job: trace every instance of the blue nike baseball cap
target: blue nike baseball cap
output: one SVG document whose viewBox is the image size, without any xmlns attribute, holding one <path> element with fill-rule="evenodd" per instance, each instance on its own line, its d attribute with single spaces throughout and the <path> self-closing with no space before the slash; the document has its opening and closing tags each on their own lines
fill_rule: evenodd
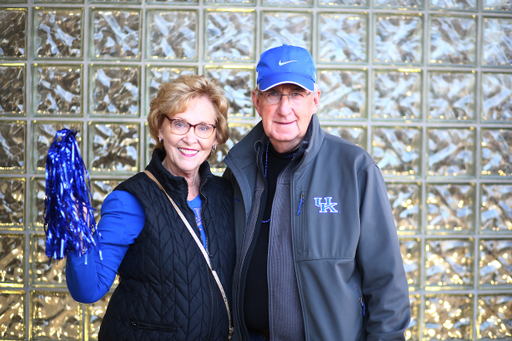
<svg viewBox="0 0 512 341">
<path fill-rule="evenodd" d="M 316 82 L 316 70 L 314 62 L 309 51 L 301 47 L 287 45 L 283 45 L 278 47 L 272 48 L 262 53 L 258 64 L 256 70 L 258 74 L 257 82 L 261 91 L 265 91 L 273 87 L 283 84 L 295 84 L 309 91 L 314 91 L 314 85 Z"/>
</svg>

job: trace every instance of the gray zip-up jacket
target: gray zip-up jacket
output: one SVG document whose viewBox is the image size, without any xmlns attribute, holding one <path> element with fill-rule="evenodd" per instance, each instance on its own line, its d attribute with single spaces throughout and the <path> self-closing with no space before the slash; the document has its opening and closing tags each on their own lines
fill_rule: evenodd
<svg viewBox="0 0 512 341">
<path fill-rule="evenodd" d="M 410 322 L 410 310 L 408 288 L 395 227 L 384 181 L 379 169 L 370 155 L 361 148 L 340 138 L 327 134 L 322 130 L 317 117 L 313 114 L 310 141 L 302 141 L 305 152 L 291 179 L 290 187 L 291 205 L 290 215 L 294 265 L 306 337 L 307 341 L 404 340 L 404 332 Z M 266 138 L 260 122 L 246 137 L 231 149 L 225 160 L 228 169 L 224 175 L 233 182 L 235 191 L 235 224 L 237 248 L 237 259 L 234 276 L 233 297 L 233 311 L 235 327 L 234 340 L 248 340 L 248 335 L 241 316 L 246 270 L 250 262 L 249 248 L 256 240 L 253 235 L 262 188 L 262 176 L 258 161 L 264 148 L 261 141 Z"/>
</svg>

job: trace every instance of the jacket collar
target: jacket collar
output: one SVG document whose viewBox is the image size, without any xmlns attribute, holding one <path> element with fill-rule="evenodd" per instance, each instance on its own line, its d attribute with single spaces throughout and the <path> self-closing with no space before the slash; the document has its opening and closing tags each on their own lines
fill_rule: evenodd
<svg viewBox="0 0 512 341">
<path fill-rule="evenodd" d="M 225 159 L 225 161 L 228 167 L 242 169 L 256 162 L 258 153 L 268 140 L 263 128 L 261 120 L 241 141 L 231 148 Z M 314 159 L 319 150 L 324 137 L 325 133 L 321 128 L 320 123 L 316 114 L 313 114 L 304 139 L 299 146 L 299 152 L 304 151 L 304 156 L 299 168 L 302 168 Z"/>
</svg>

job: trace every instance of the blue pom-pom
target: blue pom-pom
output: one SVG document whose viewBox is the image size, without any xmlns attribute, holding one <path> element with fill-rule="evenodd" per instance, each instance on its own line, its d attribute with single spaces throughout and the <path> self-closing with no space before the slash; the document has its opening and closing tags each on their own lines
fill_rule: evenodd
<svg viewBox="0 0 512 341">
<path fill-rule="evenodd" d="M 46 255 L 51 259 L 62 259 L 70 252 L 76 252 L 81 255 L 85 254 L 97 245 L 98 232 L 96 233 L 96 224 L 90 199 L 91 199 L 89 175 L 80 155 L 79 146 L 76 140 L 76 131 L 65 129 L 58 131 L 48 153 L 46 163 L 46 190 L 44 220 L 44 227 L 46 235 Z"/>
</svg>

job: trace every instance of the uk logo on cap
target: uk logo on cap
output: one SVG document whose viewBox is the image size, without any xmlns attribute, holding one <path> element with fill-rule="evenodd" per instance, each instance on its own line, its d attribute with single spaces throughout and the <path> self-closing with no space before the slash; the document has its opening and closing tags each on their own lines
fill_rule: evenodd
<svg viewBox="0 0 512 341">
<path fill-rule="evenodd" d="M 261 91 L 265 91 L 281 84 L 295 84 L 309 91 L 314 91 L 314 85 L 316 82 L 316 69 L 313 60 L 309 51 L 301 47 L 288 45 L 283 45 L 278 47 L 272 48 L 262 53 L 261 57 L 256 69 L 258 74 L 257 82 Z"/>
</svg>

